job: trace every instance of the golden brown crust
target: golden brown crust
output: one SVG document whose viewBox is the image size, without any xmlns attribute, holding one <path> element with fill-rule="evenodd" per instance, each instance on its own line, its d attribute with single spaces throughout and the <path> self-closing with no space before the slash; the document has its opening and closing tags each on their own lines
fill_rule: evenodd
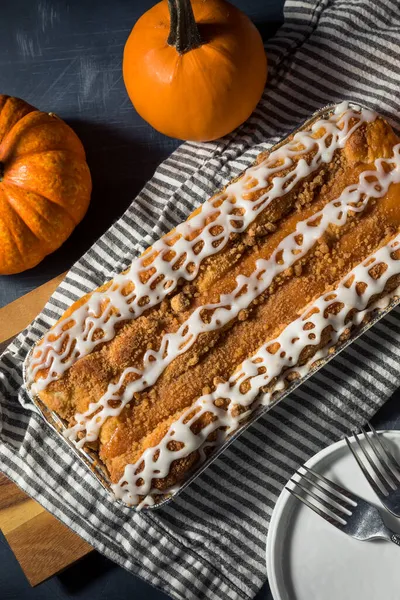
<svg viewBox="0 0 400 600">
<path fill-rule="evenodd" d="M 145 449 L 158 443 L 172 423 L 201 395 L 213 390 L 218 382 L 229 377 L 242 362 L 269 340 L 273 339 L 304 310 L 308 303 L 330 289 L 352 269 L 376 249 L 389 241 L 400 229 L 400 184 L 393 184 L 385 197 L 371 202 L 363 212 L 351 214 L 346 224 L 340 228 L 331 226 L 310 251 L 293 267 L 276 277 L 269 288 L 225 327 L 199 336 L 190 349 L 171 363 L 151 388 L 135 395 L 119 417 L 107 419 L 101 430 L 98 452 L 115 483 L 122 476 L 125 465 L 136 463 Z M 170 297 L 135 320 L 121 324 L 113 340 L 99 346 L 89 355 L 78 360 L 60 380 L 52 382 L 40 395 L 45 404 L 73 423 L 74 414 L 85 410 L 105 392 L 109 383 L 117 381 L 126 366 L 141 367 L 144 353 L 149 348 L 158 349 L 163 335 L 176 330 L 198 306 L 218 301 L 221 294 L 232 291 L 238 274 L 248 275 L 254 270 L 256 259 L 270 257 L 279 242 L 294 230 L 298 221 L 306 219 L 339 196 L 345 187 L 358 181 L 361 172 L 371 168 L 376 157 L 391 157 L 393 145 L 399 141 L 388 124 L 380 119 L 359 127 L 342 150 L 336 152 L 333 161 L 302 181 L 290 192 L 270 204 L 243 234 L 233 234 L 224 249 L 203 261 L 198 275 L 191 284 L 181 283 Z M 197 460 L 198 455 L 194 453 L 184 459 L 174 462 L 168 478 L 154 480 L 154 486 L 162 490 L 181 479 Z M 89 294 L 70 307 L 63 317 L 63 321 L 89 298 Z M 318 348 L 314 346 L 305 348 L 300 360 L 308 360 Z M 322 344 L 326 344 L 330 338 L 328 328 L 324 333 Z M 201 425 L 206 424 L 208 418 L 206 414 Z M 111 282 L 98 289 L 106 290 Z"/>
</svg>

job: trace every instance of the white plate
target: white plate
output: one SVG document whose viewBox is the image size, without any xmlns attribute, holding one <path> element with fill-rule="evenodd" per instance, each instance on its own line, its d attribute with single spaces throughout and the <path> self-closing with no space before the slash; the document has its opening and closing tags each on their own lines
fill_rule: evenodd
<svg viewBox="0 0 400 600">
<path fill-rule="evenodd" d="M 338 530 L 290 495 L 288 491 L 283 490 L 278 500 L 272 516 L 267 542 L 267 567 L 269 582 L 274 600 L 400 600 L 400 547 L 386 541 L 362 542 L 355 540 Z M 312 458 L 306 464 L 379 507 L 388 526 L 400 534 L 400 521 L 385 511 L 374 494 L 343 440 L 323 450 Z M 400 431 L 387 431 L 383 435 L 395 457 L 400 461 Z"/>
</svg>

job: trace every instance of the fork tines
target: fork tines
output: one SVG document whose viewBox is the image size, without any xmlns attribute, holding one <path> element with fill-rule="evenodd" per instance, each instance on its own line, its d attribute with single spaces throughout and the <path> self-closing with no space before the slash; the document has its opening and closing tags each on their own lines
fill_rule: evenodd
<svg viewBox="0 0 400 600">
<path fill-rule="evenodd" d="M 385 497 L 389 495 L 391 491 L 398 489 L 400 485 L 400 465 L 387 447 L 382 437 L 378 435 L 372 424 L 368 423 L 370 430 L 368 434 L 362 426 L 361 429 L 362 436 L 354 432 L 352 437 L 356 443 L 352 444 L 349 438 L 345 437 L 346 442 L 350 450 L 357 462 L 361 470 L 378 497 Z M 358 448 L 358 452 L 354 447 L 355 444 Z"/>
<path fill-rule="evenodd" d="M 289 482 L 294 487 L 285 487 L 290 493 L 304 504 L 326 520 L 337 527 L 342 528 L 346 523 L 346 517 L 351 516 L 354 507 L 357 506 L 357 497 L 347 490 L 307 467 L 303 466 L 295 473 Z M 300 489 L 303 494 L 298 493 L 296 488 Z"/>
</svg>

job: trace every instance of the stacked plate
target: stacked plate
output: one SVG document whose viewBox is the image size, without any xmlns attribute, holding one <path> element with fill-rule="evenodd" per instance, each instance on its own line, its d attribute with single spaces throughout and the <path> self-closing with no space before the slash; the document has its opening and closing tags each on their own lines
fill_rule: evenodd
<svg viewBox="0 0 400 600">
<path fill-rule="evenodd" d="M 274 600 L 400 600 L 400 547 L 385 541 L 360 542 L 338 530 L 294 498 L 285 488 L 278 499 L 271 521 L 267 543 L 267 566 L 269 582 Z M 388 513 L 379 502 L 343 440 L 325 449 L 308 461 L 306 465 L 350 490 L 379 508 L 386 524 L 394 531 L 400 532 L 400 520 Z M 394 456 L 400 460 L 400 431 L 389 431 L 382 434 Z"/>
</svg>

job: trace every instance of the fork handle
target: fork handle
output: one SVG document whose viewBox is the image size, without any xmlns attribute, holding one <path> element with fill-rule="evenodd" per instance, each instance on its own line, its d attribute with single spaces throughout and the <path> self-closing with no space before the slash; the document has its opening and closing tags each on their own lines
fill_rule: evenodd
<svg viewBox="0 0 400 600">
<path fill-rule="evenodd" d="M 390 536 L 390 540 L 397 545 L 400 546 L 400 535 L 395 533 L 391 532 Z"/>
</svg>

